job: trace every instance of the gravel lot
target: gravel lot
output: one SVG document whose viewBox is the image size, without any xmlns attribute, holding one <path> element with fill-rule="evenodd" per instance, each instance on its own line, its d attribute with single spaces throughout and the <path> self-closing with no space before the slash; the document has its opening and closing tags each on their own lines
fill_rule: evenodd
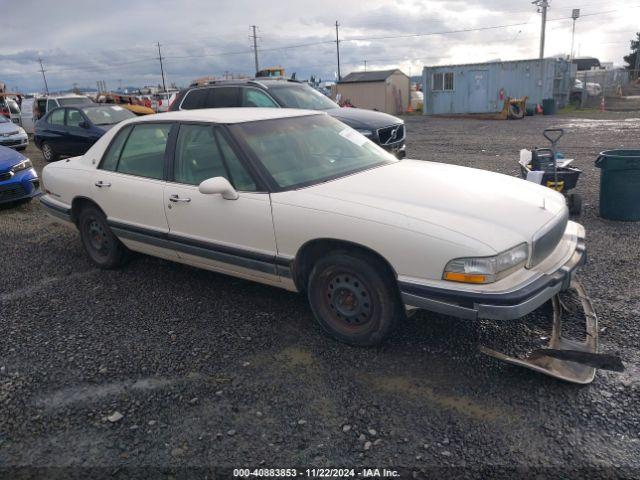
<svg viewBox="0 0 640 480">
<path fill-rule="evenodd" d="M 541 129 L 555 124 L 569 129 L 560 147 L 585 172 L 577 189 L 584 196 L 585 210 L 580 220 L 587 228 L 589 261 L 580 275 L 599 315 L 601 351 L 620 354 L 627 368 L 624 373 L 599 372 L 591 386 L 576 386 L 498 362 L 477 352 L 478 324 L 422 312 L 404 322 L 390 341 L 378 349 L 356 349 L 323 337 L 303 296 L 140 255 L 121 271 L 100 272 L 88 262 L 76 231 L 53 223 L 39 207 L 38 202 L 0 210 L 0 242 L 3 251 L 0 297 L 0 477 L 15 478 L 6 466 L 100 467 L 115 478 L 133 472 L 155 478 L 186 466 L 268 467 L 401 466 L 418 473 L 449 466 L 481 468 L 532 467 L 555 476 L 560 468 L 577 477 L 579 468 L 595 468 L 602 476 L 612 473 L 607 467 L 631 467 L 640 476 L 640 284 L 636 270 L 640 262 L 640 223 L 609 222 L 597 216 L 599 170 L 592 165 L 599 150 L 640 145 L 639 115 L 610 113 L 588 117 L 528 117 L 521 121 L 490 121 L 407 117 L 410 157 L 459 164 L 516 175 L 519 148 L 545 145 Z M 80 470 L 40 470 L 42 477 L 67 476 Z M 44 166 L 40 153 L 31 145 L 27 153 L 40 170 Z M 188 478 L 205 478 L 205 470 L 197 470 Z M 126 470 L 154 466 L 161 470 Z"/>
</svg>

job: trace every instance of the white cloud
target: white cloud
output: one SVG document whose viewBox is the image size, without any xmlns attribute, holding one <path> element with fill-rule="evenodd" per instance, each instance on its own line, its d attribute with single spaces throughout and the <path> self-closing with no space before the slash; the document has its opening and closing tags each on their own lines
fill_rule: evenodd
<svg viewBox="0 0 640 480">
<path fill-rule="evenodd" d="M 281 0 L 275 3 L 252 0 L 195 0 L 169 1 L 113 0 L 106 5 L 96 0 L 35 1 L 23 0 L 3 7 L 3 37 L 0 47 L 0 80 L 28 91 L 42 88 L 37 58 L 42 55 L 50 86 L 55 89 L 68 88 L 74 83 L 83 86 L 94 86 L 97 80 L 106 80 L 109 86 L 155 84 L 161 82 L 155 42 L 161 41 L 168 79 L 183 86 L 196 77 L 226 72 L 252 74 L 253 57 L 250 51 L 250 24 L 259 25 L 260 65 L 280 65 L 304 78 L 312 74 L 331 79 L 336 71 L 335 20 L 340 22 L 342 73 L 363 69 L 365 59 L 369 69 L 398 66 L 416 76 L 424 65 L 537 57 L 540 18 L 529 0 L 440 1 L 392 0 L 331 0 L 317 1 Z M 579 19 L 576 28 L 575 52 L 620 64 L 638 27 L 640 8 L 630 0 L 599 2 L 583 0 L 582 13 L 587 15 Z M 573 0 L 550 0 L 546 54 L 569 54 L 571 38 L 571 20 L 566 19 L 574 6 Z M 389 39 L 352 41 L 352 39 L 442 32 L 523 23 L 515 26 L 479 31 Z"/>
</svg>

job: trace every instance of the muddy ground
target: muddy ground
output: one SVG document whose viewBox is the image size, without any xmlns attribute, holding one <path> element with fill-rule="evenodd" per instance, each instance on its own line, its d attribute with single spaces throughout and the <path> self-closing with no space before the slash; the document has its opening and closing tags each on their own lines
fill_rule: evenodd
<svg viewBox="0 0 640 480">
<path fill-rule="evenodd" d="M 206 470 L 183 470 L 184 466 L 271 467 L 403 467 L 419 476 L 433 474 L 435 467 L 470 467 L 483 476 L 506 467 L 555 477 L 562 468 L 568 476 L 609 475 L 616 466 L 640 474 L 640 286 L 637 273 L 640 257 L 640 223 L 611 222 L 597 216 L 599 171 L 592 165 L 599 150 L 640 146 L 639 115 L 610 113 L 590 118 L 528 117 L 521 121 L 488 121 L 408 117 L 408 150 L 411 157 L 458 164 L 516 175 L 519 148 L 546 144 L 540 133 L 547 126 L 565 126 L 568 131 L 560 147 L 585 172 L 577 190 L 584 196 L 585 210 L 580 220 L 587 228 L 589 260 L 581 276 L 599 314 L 601 350 L 621 355 L 627 369 L 624 373 L 599 372 L 591 385 L 577 387 L 484 356 L 477 351 L 478 323 L 422 312 L 407 320 L 381 348 L 359 349 L 340 344 L 322 335 L 303 296 L 148 257 L 139 257 L 120 271 L 100 272 L 88 262 L 76 232 L 53 223 L 34 202 L 0 210 L 1 273 L 0 310 L 0 478 L 16 478 L 15 466 L 44 467 L 35 474 L 45 478 L 89 475 L 81 468 L 96 467 L 105 475 L 159 478 L 174 470 L 188 478 L 206 478 Z M 39 152 L 31 146 L 27 152 L 40 170 L 44 165 Z M 446 475 L 463 474 L 457 468 Z"/>
</svg>

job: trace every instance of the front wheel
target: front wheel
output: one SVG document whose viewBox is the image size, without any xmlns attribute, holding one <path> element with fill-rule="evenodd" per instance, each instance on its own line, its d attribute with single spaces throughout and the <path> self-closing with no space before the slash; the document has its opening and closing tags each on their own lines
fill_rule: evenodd
<svg viewBox="0 0 640 480">
<path fill-rule="evenodd" d="M 117 268 L 125 264 L 128 258 L 128 251 L 113 233 L 108 226 L 105 215 L 101 210 L 94 206 L 87 206 L 80 212 L 78 225 L 82 242 L 85 249 L 90 258 L 99 268 L 106 269 L 112 269 Z"/>
<path fill-rule="evenodd" d="M 391 334 L 403 314 L 403 309 L 394 280 L 382 263 L 372 256 L 358 253 L 339 252 L 327 255 L 317 262 L 313 268 L 308 283 L 308 298 L 315 317 L 325 332 L 340 341 L 354 346 L 371 346 L 379 344 Z"/>
<path fill-rule="evenodd" d="M 44 159 L 47 162 L 51 162 L 56 161 L 59 159 L 59 155 L 55 153 L 51 146 L 46 142 L 43 142 L 41 149 Z"/>
</svg>

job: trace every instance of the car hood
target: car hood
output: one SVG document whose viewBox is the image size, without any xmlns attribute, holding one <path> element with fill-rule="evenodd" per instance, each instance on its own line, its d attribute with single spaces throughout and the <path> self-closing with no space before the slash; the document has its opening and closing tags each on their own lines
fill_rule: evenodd
<svg viewBox="0 0 640 480">
<path fill-rule="evenodd" d="M 18 125 L 12 122 L 8 122 L 4 123 L 0 123 L 0 133 L 3 134 L 11 133 L 15 134 L 19 133 L 19 130 Z"/>
<path fill-rule="evenodd" d="M 25 156 L 8 147 L 0 146 L 0 173 L 3 173 L 9 171 L 11 167 L 12 167 L 26 158 Z"/>
<path fill-rule="evenodd" d="M 304 205 L 317 209 L 326 204 L 327 210 L 344 212 L 379 222 L 432 235 L 434 231 L 452 231 L 481 243 L 496 253 L 505 250 L 525 241 L 530 242 L 536 232 L 559 215 L 563 215 L 567 207 L 563 196 L 547 188 L 513 177 L 483 170 L 418 160 L 403 160 L 398 162 L 296 191 Z"/>
<path fill-rule="evenodd" d="M 404 123 L 401 119 L 385 113 L 371 110 L 344 107 L 326 110 L 326 113 L 333 117 L 354 128 L 363 129 L 369 129 L 373 130 L 395 124 Z"/>
</svg>

